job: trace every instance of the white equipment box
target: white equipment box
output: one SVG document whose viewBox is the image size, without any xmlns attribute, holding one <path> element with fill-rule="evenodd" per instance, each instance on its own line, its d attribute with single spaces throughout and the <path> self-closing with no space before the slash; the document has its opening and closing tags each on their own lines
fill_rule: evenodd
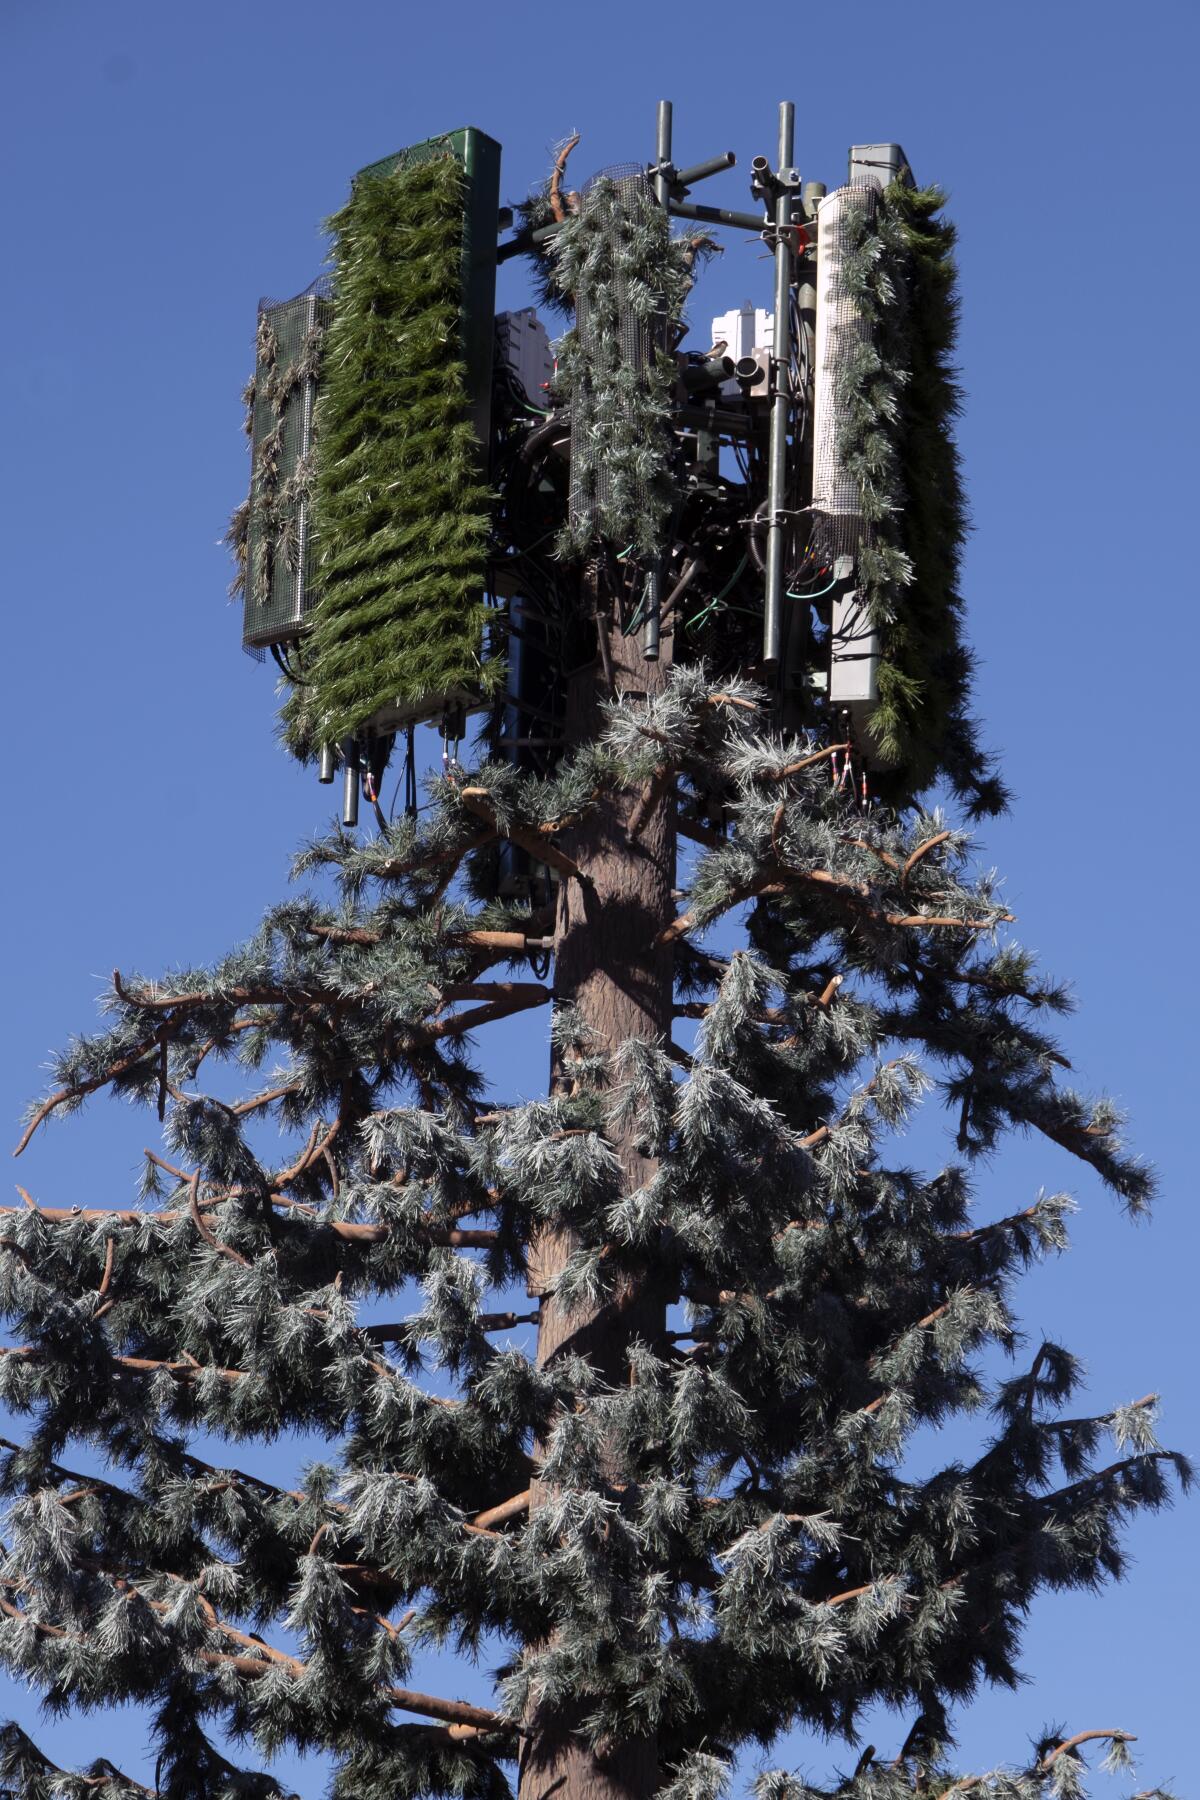
<svg viewBox="0 0 1200 1800">
<path fill-rule="evenodd" d="M 535 309 L 531 307 L 498 314 L 496 320 L 498 353 L 522 388 L 531 404 L 544 410 L 548 405 L 547 388 L 553 379 L 555 364 L 549 336 Z"/>
</svg>

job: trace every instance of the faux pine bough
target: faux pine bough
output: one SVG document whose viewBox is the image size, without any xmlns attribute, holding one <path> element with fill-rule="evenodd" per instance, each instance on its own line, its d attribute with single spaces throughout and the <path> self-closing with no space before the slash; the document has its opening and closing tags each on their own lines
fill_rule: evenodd
<svg viewBox="0 0 1200 1800">
<path fill-rule="evenodd" d="M 565 557 L 585 556 L 602 537 L 651 559 L 663 553 L 677 496 L 673 468 L 672 405 L 678 370 L 664 339 L 680 318 L 691 280 L 687 241 L 672 237 L 666 210 L 655 201 L 647 180 L 600 176 L 586 190 L 576 211 L 566 214 L 551 248 L 556 293 L 574 300 L 575 325 L 559 342 L 555 387 L 562 403 L 571 409 L 571 505 L 558 545 Z"/>
<path fill-rule="evenodd" d="M 847 229 L 857 235 L 842 264 L 846 288 L 874 332 L 838 374 L 843 423 L 839 452 L 856 481 L 867 534 L 858 554 L 858 576 L 880 641 L 879 698 L 870 729 L 882 755 L 901 770 L 904 792 L 918 794 L 944 773 L 977 816 L 1003 811 L 1007 795 L 977 743 L 977 726 L 967 713 L 973 663 L 964 632 L 958 570 L 968 526 L 966 501 L 953 428 L 962 401 L 953 358 L 959 311 L 952 225 L 941 215 L 946 196 L 937 186 L 917 190 L 897 181 L 878 194 L 874 204 L 848 214 Z"/>
<path fill-rule="evenodd" d="M 952 1709 L 986 1683 L 1014 1681 L 1025 1611 L 1044 1591 L 1092 1586 L 1122 1571 L 1121 1526 L 1188 1471 L 1154 1442 L 1152 1397 L 1095 1417 L 1069 1414 L 1078 1365 L 1056 1342 L 1020 1354 L 1011 1291 L 1026 1264 L 1065 1248 L 1069 1198 L 1043 1194 L 994 1219 L 974 1214 L 969 1166 L 1011 1127 L 1035 1130 L 1088 1165 L 1133 1213 L 1147 1205 L 1150 1177 L 1121 1147 L 1113 1108 L 1063 1089 L 1048 1021 L 1066 1002 L 1002 934 L 1009 921 L 992 885 L 969 876 L 966 839 L 936 816 L 866 824 L 831 789 L 827 749 L 764 734 L 759 695 L 691 668 L 616 704 L 552 783 L 492 765 L 435 785 L 427 817 L 364 844 L 336 835 L 301 859 L 341 883 L 341 904 L 294 897 L 217 967 L 113 979 L 108 1029 L 71 1047 L 23 1137 L 105 1088 L 158 1112 L 165 1144 L 147 1155 L 142 1203 L 126 1210 L 25 1201 L 5 1211 L 0 1294 L 11 1338 L 0 1360 L 0 1396 L 27 1429 L 0 1466 L 9 1511 L 0 1581 L 0 1660 L 62 1710 L 140 1701 L 153 1719 L 152 1790 L 106 1762 L 102 1715 L 90 1774 L 64 1775 L 14 1728 L 4 1737 L 0 1777 L 19 1796 L 246 1796 L 278 1791 L 262 1765 L 283 1745 L 327 1753 L 335 1796 L 574 1794 L 713 1800 L 730 1786 L 737 1753 L 796 1727 L 853 1741 L 862 1710 L 883 1701 L 898 1711 L 897 1742 L 822 1786 L 777 1770 L 756 1780 L 756 1800 L 906 1800 L 955 1792 L 1015 1800 L 1074 1794 L 1091 1737 L 1122 1759 L 1128 1734 L 1081 1730 L 1048 1740 L 1019 1772 L 962 1773 L 950 1761 Z M 525 954 L 554 928 L 557 987 L 551 1093 L 530 1103 L 485 1093 L 466 1041 L 485 1022 L 552 1001 Z M 471 899 L 471 860 L 505 837 L 560 877 L 558 920 Z M 890 1140 L 935 1077 L 952 1105 L 961 1160 L 927 1176 L 889 1161 Z M 905 1472 L 910 1433 L 991 1403 L 975 1457 L 923 1476 Z M 240 1472 L 238 1446 L 294 1429 L 324 1437 L 326 1456 L 285 1485 Z M 413 1662 L 432 1644 L 477 1663 L 472 1700 L 418 1691 Z M 612 887 L 614 833 L 655 866 L 636 903 Z M 681 910 L 672 903 L 675 818 L 702 842 Z M 699 1030 L 625 1028 L 663 977 L 668 1011 Z M 623 941 L 622 985 L 600 1004 L 596 937 Z M 726 957 L 702 946 L 705 929 L 745 911 L 748 942 Z M 1017 1359 L 998 1386 L 980 1372 L 990 1345 Z"/>
</svg>

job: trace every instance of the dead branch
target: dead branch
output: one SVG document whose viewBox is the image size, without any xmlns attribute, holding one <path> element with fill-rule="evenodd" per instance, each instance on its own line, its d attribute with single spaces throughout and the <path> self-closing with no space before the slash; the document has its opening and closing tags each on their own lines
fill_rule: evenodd
<svg viewBox="0 0 1200 1800">
<path fill-rule="evenodd" d="M 551 211 L 557 223 L 564 223 L 567 217 L 567 212 L 562 199 L 561 186 L 569 157 L 580 141 L 580 134 L 574 133 L 561 147 L 556 157 L 551 177 L 548 195 Z"/>
</svg>

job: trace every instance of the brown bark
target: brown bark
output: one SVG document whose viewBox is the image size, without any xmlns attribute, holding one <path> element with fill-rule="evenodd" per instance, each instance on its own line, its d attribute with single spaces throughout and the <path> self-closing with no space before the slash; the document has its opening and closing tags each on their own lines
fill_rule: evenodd
<svg viewBox="0 0 1200 1800">
<path fill-rule="evenodd" d="M 668 782 L 650 796 L 633 794 L 605 798 L 572 835 L 571 849 L 589 880 L 561 882 L 555 938 L 555 997 L 558 1004 L 575 1006 L 594 1034 L 597 1047 L 613 1051 L 629 1039 L 667 1040 L 672 1020 L 673 946 L 661 936 L 672 917 L 675 868 L 674 787 Z M 529 1714 L 521 1750 L 519 1800 L 646 1800 L 660 1781 L 655 1738 L 630 1738 L 599 1754 L 573 1733 L 579 1718 L 541 1706 Z M 628 1381 L 626 1350 L 633 1336 L 655 1339 L 666 1329 L 663 1299 L 633 1290 L 618 1293 L 607 1305 L 566 1314 L 549 1291 L 574 1248 L 569 1232 L 546 1232 L 530 1249 L 529 1290 L 540 1298 L 537 1358 L 542 1367 L 566 1348 L 586 1355 L 611 1383 Z M 645 662 L 639 637 L 609 630 L 607 644 L 616 691 L 632 698 L 655 694 L 667 680 L 671 641 L 664 637 L 660 662 Z M 569 732 L 576 743 L 592 738 L 599 726 L 602 698 L 595 664 L 572 676 L 568 697 Z M 626 1134 L 614 1141 L 628 1192 L 644 1184 L 655 1167 Z M 570 1064 L 556 1061 L 551 1074 L 555 1092 L 570 1092 Z M 546 1488 L 535 1481 L 530 1490 L 530 1512 L 546 1501 Z"/>
</svg>

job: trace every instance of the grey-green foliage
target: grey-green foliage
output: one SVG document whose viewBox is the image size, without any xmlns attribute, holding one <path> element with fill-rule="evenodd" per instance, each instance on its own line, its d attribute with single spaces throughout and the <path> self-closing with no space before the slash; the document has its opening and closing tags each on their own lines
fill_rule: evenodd
<svg viewBox="0 0 1200 1800">
<path fill-rule="evenodd" d="M 578 210 L 567 217 L 553 240 L 554 279 L 560 292 L 574 300 L 577 325 L 560 341 L 556 387 L 572 416 L 572 502 L 558 545 L 563 555 L 585 555 L 599 537 L 634 549 L 649 559 L 661 554 L 673 501 L 671 399 L 675 370 L 666 342 L 680 318 L 690 281 L 686 242 L 672 237 L 666 211 L 655 202 L 646 182 L 599 177 L 586 189 Z"/>
<path fill-rule="evenodd" d="M 0 1579 L 0 1663 L 68 1709 L 139 1699 L 153 1712 L 162 1795 L 267 1795 L 271 1778 L 238 1768 L 286 1745 L 328 1753 L 338 1800 L 508 1792 L 520 1719 L 534 1705 L 566 1708 L 595 1745 L 653 1731 L 668 1800 L 715 1800 L 737 1752 L 797 1726 L 852 1740 L 863 1708 L 887 1701 L 915 1721 L 900 1753 L 814 1787 L 780 1772 L 761 1778 L 758 1800 L 899 1800 L 946 1791 L 951 1712 L 983 1684 L 1014 1682 L 1026 1609 L 1045 1591 L 1092 1586 L 1122 1571 L 1121 1527 L 1134 1511 L 1162 1506 L 1179 1460 L 1157 1447 L 1151 1403 L 1081 1417 L 1066 1408 L 1080 1371 L 1055 1342 L 1022 1355 L 1012 1307 L 1021 1269 L 1064 1248 L 1071 1201 L 1060 1192 L 1021 1199 L 1000 1219 L 974 1215 L 970 1165 L 1012 1127 L 1035 1130 L 1081 1159 L 1135 1212 L 1149 1200 L 1148 1172 L 1122 1149 L 1113 1108 L 1063 1089 L 1049 1023 L 1066 999 L 1003 934 L 995 885 L 970 875 L 968 840 L 934 816 L 865 825 L 831 793 L 825 763 L 759 730 L 754 689 L 687 669 L 651 704 L 613 706 L 604 733 L 545 783 L 495 764 L 474 772 L 507 828 L 552 825 L 670 765 L 683 791 L 725 794 L 731 834 L 697 864 L 678 952 L 679 999 L 704 1011 L 690 1062 L 663 1043 L 628 1044 L 610 1058 L 569 1010 L 555 1022 L 561 1051 L 575 1056 L 575 1092 L 522 1104 L 486 1095 L 461 1040 L 466 1020 L 540 995 L 519 963 L 520 991 L 487 989 L 505 949 L 473 933 L 544 929 L 542 922 L 446 883 L 479 846 L 480 824 L 453 781 L 435 783 L 428 815 L 364 843 L 336 833 L 303 860 L 338 875 L 343 904 L 293 897 L 218 965 L 115 984 L 107 1029 L 68 1048 L 38 1118 L 106 1088 L 163 1113 L 165 1142 L 131 1211 L 8 1209 L 0 1249 L 0 1304 L 12 1338 L 0 1359 L 0 1400 L 27 1425 L 0 1462 L 9 1509 Z M 607 1378 L 577 1343 L 539 1369 L 506 1314 L 521 1313 L 530 1239 L 547 1226 L 574 1234 L 558 1297 L 605 1301 L 632 1286 L 661 1297 L 669 1329 L 632 1339 L 620 1379 Z M 408 1688 L 414 1653 L 431 1642 L 479 1655 L 495 1674 L 493 1705 L 467 1718 Z M 953 1109 L 960 1159 L 927 1176 L 888 1159 L 889 1142 L 934 1078 Z M 141 1792 L 98 1762 L 86 1788 L 12 1731 L 2 1744 L 3 1778 L 22 1797 Z M 960 1778 L 995 1800 L 1072 1799 L 1081 1764 L 1053 1740 L 1022 1773 Z M 325 1456 L 288 1490 L 240 1471 L 238 1445 L 300 1428 L 326 1440 Z M 980 1421 L 977 1453 L 918 1476 L 903 1461 L 912 1431 L 967 1413 Z M 696 947 L 705 924 L 748 905 L 748 943 L 722 966 Z M 634 1121 L 653 1173 L 627 1192 L 612 1144 Z M 536 1471 L 553 1490 L 539 1510 L 478 1517 L 527 1489 Z M 983 1373 L 990 1345 L 1018 1359 L 999 1386 Z M 283 1126 L 287 1148 L 265 1150 L 260 1120 Z M 106 1472 L 76 1473 L 78 1448 Z"/>
<path fill-rule="evenodd" d="M 235 561 L 235 575 L 229 590 L 231 598 L 244 594 L 257 609 L 269 606 L 280 568 L 293 577 L 298 567 L 300 513 L 311 500 L 313 464 L 311 455 L 297 456 L 288 472 L 284 473 L 286 421 L 289 406 L 299 402 L 300 390 L 320 377 L 326 319 L 320 308 L 292 358 L 281 361 L 279 341 L 268 310 L 260 311 L 256 340 L 256 367 L 242 394 L 246 409 L 245 428 L 253 453 L 249 495 L 233 512 L 225 538 Z"/>
<path fill-rule="evenodd" d="M 918 190 L 896 181 L 873 204 L 847 214 L 848 246 L 842 266 L 847 289 L 874 332 L 839 369 L 840 453 L 857 483 L 868 535 L 860 548 L 858 575 L 883 645 L 872 733 L 883 755 L 898 766 L 906 793 L 917 793 L 943 772 L 977 815 L 1000 811 L 1007 798 L 968 714 L 972 661 L 965 639 L 957 579 L 969 519 L 953 427 L 962 402 L 954 359 L 959 311 L 953 227 L 941 214 L 946 197 L 936 186 Z"/>
</svg>

